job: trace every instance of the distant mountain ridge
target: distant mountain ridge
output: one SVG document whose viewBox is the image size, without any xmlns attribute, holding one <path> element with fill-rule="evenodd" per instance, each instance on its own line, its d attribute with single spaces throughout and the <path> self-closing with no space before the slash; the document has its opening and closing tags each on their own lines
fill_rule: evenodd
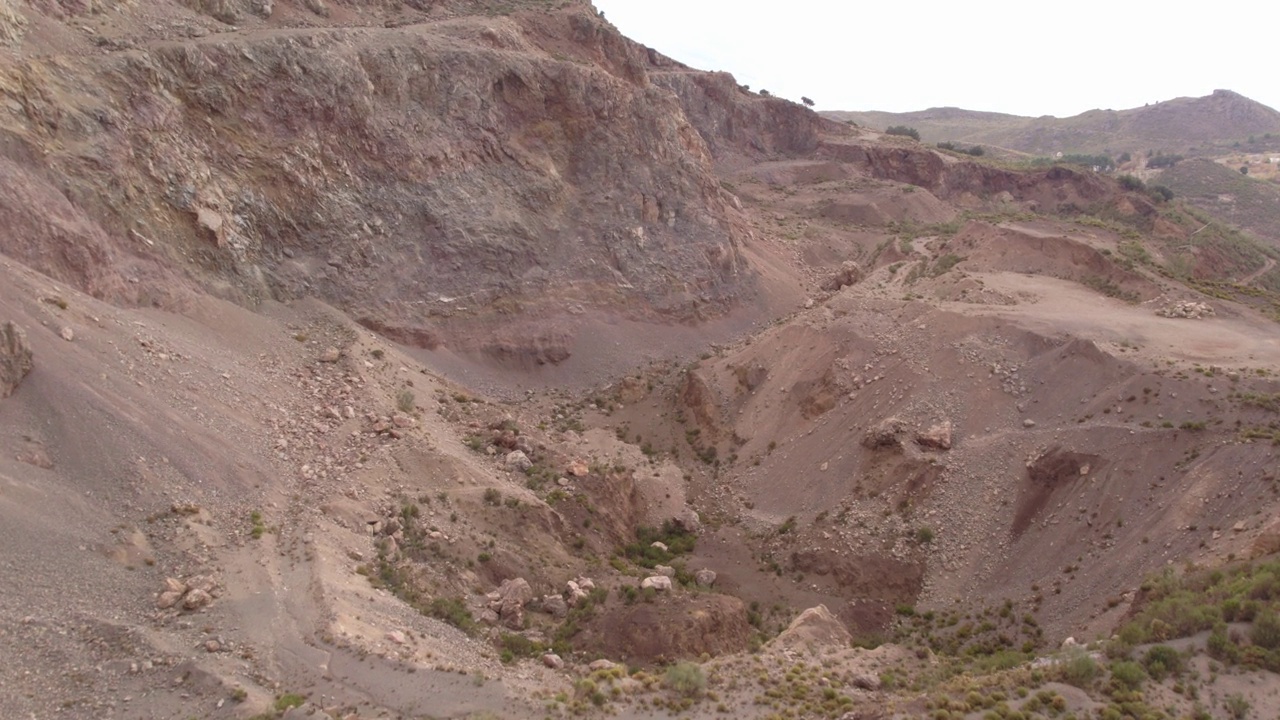
<svg viewBox="0 0 1280 720">
<path fill-rule="evenodd" d="M 879 128 L 905 124 L 918 130 L 924 142 L 949 141 L 997 146 L 1030 154 L 1124 152 L 1155 150 L 1174 152 L 1224 145 L 1269 133 L 1280 136 L 1280 112 L 1230 90 L 1215 90 L 1211 95 L 1195 98 L 1182 97 L 1128 110 L 1092 110 L 1067 118 L 1044 116 L 1036 118 L 947 107 L 905 113 L 829 111 L 822 114 L 829 118 Z"/>
</svg>

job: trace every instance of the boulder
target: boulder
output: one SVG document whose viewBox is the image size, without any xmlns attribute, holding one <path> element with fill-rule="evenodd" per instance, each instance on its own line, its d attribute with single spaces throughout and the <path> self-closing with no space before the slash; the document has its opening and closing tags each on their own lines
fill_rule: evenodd
<svg viewBox="0 0 1280 720">
<path fill-rule="evenodd" d="M 575 460 L 569 464 L 566 470 L 566 474 L 575 477 L 585 477 L 589 472 L 589 468 L 587 464 L 580 460 Z"/>
<path fill-rule="evenodd" d="M 547 595 L 542 598 L 541 605 L 543 611 L 555 618 L 560 619 L 566 617 L 568 610 L 568 605 L 565 600 L 561 595 Z"/>
<path fill-rule="evenodd" d="M 657 591 L 669 591 L 673 587 L 671 578 L 664 575 L 657 575 L 645 578 L 640 585 L 642 589 L 652 588 Z"/>
<path fill-rule="evenodd" d="M 514 469 L 522 471 L 529 469 L 534 464 L 522 450 L 516 450 L 505 456 L 505 464 L 508 469 Z"/>
<path fill-rule="evenodd" d="M 866 433 L 862 441 L 863 446 L 869 449 L 884 449 L 901 447 L 902 441 L 902 435 L 906 428 L 906 424 L 898 418 L 890 417 L 882 421 Z"/>
<path fill-rule="evenodd" d="M 546 667 L 553 669 L 562 669 L 564 666 L 564 661 L 559 655 L 552 653 L 547 653 L 541 656 L 541 660 Z"/>
<path fill-rule="evenodd" d="M 944 451 L 951 449 L 952 445 L 953 426 L 950 420 L 945 420 L 917 433 L 915 442 L 922 447 Z"/>
<path fill-rule="evenodd" d="M 167 590 L 159 594 L 156 601 L 156 607 L 159 609 L 168 609 L 174 607 L 182 598 L 182 592 Z"/>
<path fill-rule="evenodd" d="M 670 578 L 674 578 L 676 574 L 674 567 L 665 565 L 659 565 L 655 565 L 654 570 L 660 575 Z"/>
<path fill-rule="evenodd" d="M 703 587 L 711 587 L 715 583 L 717 576 L 716 572 L 705 568 L 698 570 L 695 574 L 695 580 L 698 586 Z"/>
<path fill-rule="evenodd" d="M 855 285 L 863 279 L 864 273 L 859 264 L 853 261 L 845 260 L 839 270 L 821 284 L 821 289 L 828 292 L 835 292 L 847 286 Z"/>
<path fill-rule="evenodd" d="M 863 690 L 876 691 L 880 689 L 881 685 L 879 678 L 875 675 L 867 673 L 856 673 L 851 676 L 849 681 L 852 686 Z"/>
<path fill-rule="evenodd" d="M 12 322 L 5 322 L 0 328 L 0 398 L 8 398 L 33 367 L 33 356 L 24 331 Z"/>
<path fill-rule="evenodd" d="M 182 598 L 182 605 L 183 609 L 190 611 L 198 610 L 210 604 L 213 598 L 209 592 L 199 588 L 195 588 L 188 591 Z"/>
<path fill-rule="evenodd" d="M 498 598 L 496 610 L 503 624 L 507 627 L 513 629 L 522 629 L 524 625 L 524 605 L 531 601 L 534 595 L 529 583 L 524 578 L 517 578 L 504 581 L 497 591 Z"/>
</svg>

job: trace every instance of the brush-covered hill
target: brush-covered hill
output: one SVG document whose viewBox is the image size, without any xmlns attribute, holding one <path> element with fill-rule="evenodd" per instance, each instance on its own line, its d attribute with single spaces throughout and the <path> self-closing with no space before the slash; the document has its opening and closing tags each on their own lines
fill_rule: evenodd
<svg viewBox="0 0 1280 720">
<path fill-rule="evenodd" d="M 951 108 L 940 108 L 904 113 L 834 111 L 823 113 L 826 117 L 879 129 L 900 124 L 916 128 L 924 141 L 936 143 L 947 141 L 1001 147 L 1037 156 L 1051 156 L 1060 151 L 1067 154 L 1138 153 L 1153 150 L 1176 153 L 1222 146 L 1269 134 L 1280 138 L 1280 112 L 1229 90 L 1217 90 L 1210 95 L 1196 98 L 1184 97 L 1124 110 L 1097 109 L 1064 119 L 1048 116 L 1035 118 Z"/>
</svg>

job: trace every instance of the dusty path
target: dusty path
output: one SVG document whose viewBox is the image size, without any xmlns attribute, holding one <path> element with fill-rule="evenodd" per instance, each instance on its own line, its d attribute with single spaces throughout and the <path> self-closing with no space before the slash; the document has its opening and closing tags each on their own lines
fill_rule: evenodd
<svg viewBox="0 0 1280 720">
<path fill-rule="evenodd" d="M 1264 266 L 1258 270 L 1241 279 L 1238 284 L 1246 285 L 1254 282 L 1267 273 L 1276 266 L 1276 259 L 1267 257 Z"/>
</svg>

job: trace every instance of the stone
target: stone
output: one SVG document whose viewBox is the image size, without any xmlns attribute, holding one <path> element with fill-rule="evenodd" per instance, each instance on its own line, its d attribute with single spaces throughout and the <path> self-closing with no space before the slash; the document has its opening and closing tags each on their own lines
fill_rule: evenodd
<svg viewBox="0 0 1280 720">
<path fill-rule="evenodd" d="M 703 587 L 709 587 L 713 586 L 717 578 L 717 572 L 705 568 L 698 570 L 695 574 L 695 580 L 698 586 Z"/>
<path fill-rule="evenodd" d="M 660 541 L 654 541 L 651 545 L 651 547 L 656 548 L 664 552 L 669 552 L 669 547 L 664 543 Z"/>
<path fill-rule="evenodd" d="M 205 641 L 204 646 L 205 650 L 210 653 L 215 653 L 220 651 L 222 647 L 220 643 L 216 640 L 211 640 Z"/>
<path fill-rule="evenodd" d="M 174 607 L 182 598 L 183 592 L 168 590 L 159 594 L 155 604 L 158 609 L 168 609 Z"/>
<path fill-rule="evenodd" d="M 654 570 L 660 575 L 670 578 L 674 578 L 676 574 L 674 567 L 660 564 L 659 565 L 655 565 Z"/>
<path fill-rule="evenodd" d="M 182 603 L 183 609 L 190 611 L 198 610 L 209 605 L 213 599 L 210 593 L 200 588 L 195 588 L 190 590 L 183 596 Z"/>
<path fill-rule="evenodd" d="M 503 624 L 507 627 L 513 629 L 522 629 L 524 624 L 524 606 L 534 598 L 533 590 L 524 578 L 515 578 L 504 581 L 497 591 L 498 600 L 496 609 Z"/>
<path fill-rule="evenodd" d="M 328 347 L 323 351 L 319 357 L 320 362 L 325 363 L 337 363 L 342 355 L 339 349 L 334 347 Z"/>
<path fill-rule="evenodd" d="M 869 449 L 884 449 L 901 447 L 902 441 L 901 436 L 906 427 L 905 423 L 897 418 L 891 417 L 885 419 L 873 428 L 867 431 L 862 441 L 863 446 Z"/>
<path fill-rule="evenodd" d="M 1023 420 L 1023 428 L 1031 428 L 1036 426 L 1036 422 L 1029 418 Z"/>
<path fill-rule="evenodd" d="M 405 645 L 407 641 L 405 634 L 401 631 L 397 630 L 393 630 L 386 633 L 385 635 L 386 639 L 398 645 Z"/>
<path fill-rule="evenodd" d="M 870 691 L 876 691 L 880 689 L 881 683 L 877 676 L 867 673 L 855 673 L 850 678 L 850 684 L 857 688 Z"/>
<path fill-rule="evenodd" d="M 641 588 L 644 589 L 652 588 L 657 591 L 668 591 L 672 589 L 672 581 L 670 577 L 663 575 L 657 575 L 645 578 L 641 583 Z"/>
<path fill-rule="evenodd" d="M 59 336 L 64 340 L 70 342 L 75 340 L 75 332 L 70 326 L 63 326 L 59 332 Z"/>
<path fill-rule="evenodd" d="M 944 451 L 952 448 L 952 442 L 953 426 L 950 420 L 944 420 L 916 434 L 916 443 L 922 447 Z"/>
<path fill-rule="evenodd" d="M 33 356 L 24 331 L 12 322 L 5 322 L 0 328 L 0 399 L 9 397 L 33 367 Z"/>
<path fill-rule="evenodd" d="M 217 582 L 211 575 L 194 575 L 186 581 L 186 586 L 189 591 L 197 589 L 209 594 L 212 596 L 217 593 Z"/>
<path fill-rule="evenodd" d="M 579 460 L 575 460 L 570 463 L 566 471 L 566 474 L 576 477 L 585 477 L 589 472 L 589 468 L 587 464 Z"/>
<path fill-rule="evenodd" d="M 565 600 L 561 595 L 547 595 L 542 598 L 541 605 L 543 611 L 555 618 L 560 619 L 566 617 L 568 610 L 568 605 Z"/>
<path fill-rule="evenodd" d="M 392 415 L 391 421 L 394 426 L 398 428 L 410 428 L 415 426 L 417 421 L 412 417 L 403 413 L 397 412 Z"/>
<path fill-rule="evenodd" d="M 180 595 L 186 592 L 187 588 L 186 584 L 179 580 L 171 577 L 169 577 L 164 580 L 164 592 L 175 592 Z"/>
<path fill-rule="evenodd" d="M 564 668 L 564 661 L 559 655 L 552 653 L 547 653 L 541 656 L 542 663 L 549 668 L 558 670 Z"/>
<path fill-rule="evenodd" d="M 516 469 L 522 471 L 529 469 L 534 464 L 522 450 L 515 450 L 505 456 L 504 463 L 508 469 Z"/>
<path fill-rule="evenodd" d="M 1074 637 L 1068 637 L 1061 643 L 1061 648 L 1065 649 L 1077 647 L 1078 643 Z"/>
<path fill-rule="evenodd" d="M 593 672 L 598 671 L 606 671 L 617 667 L 617 664 L 609 660 L 601 658 L 603 659 L 598 659 L 592 662 L 588 665 L 588 669 Z"/>
<path fill-rule="evenodd" d="M 859 264 L 851 260 L 847 260 L 842 263 L 840 270 L 822 283 L 821 289 L 828 292 L 835 292 L 847 286 L 855 285 L 863 279 L 864 273 Z"/>
</svg>

